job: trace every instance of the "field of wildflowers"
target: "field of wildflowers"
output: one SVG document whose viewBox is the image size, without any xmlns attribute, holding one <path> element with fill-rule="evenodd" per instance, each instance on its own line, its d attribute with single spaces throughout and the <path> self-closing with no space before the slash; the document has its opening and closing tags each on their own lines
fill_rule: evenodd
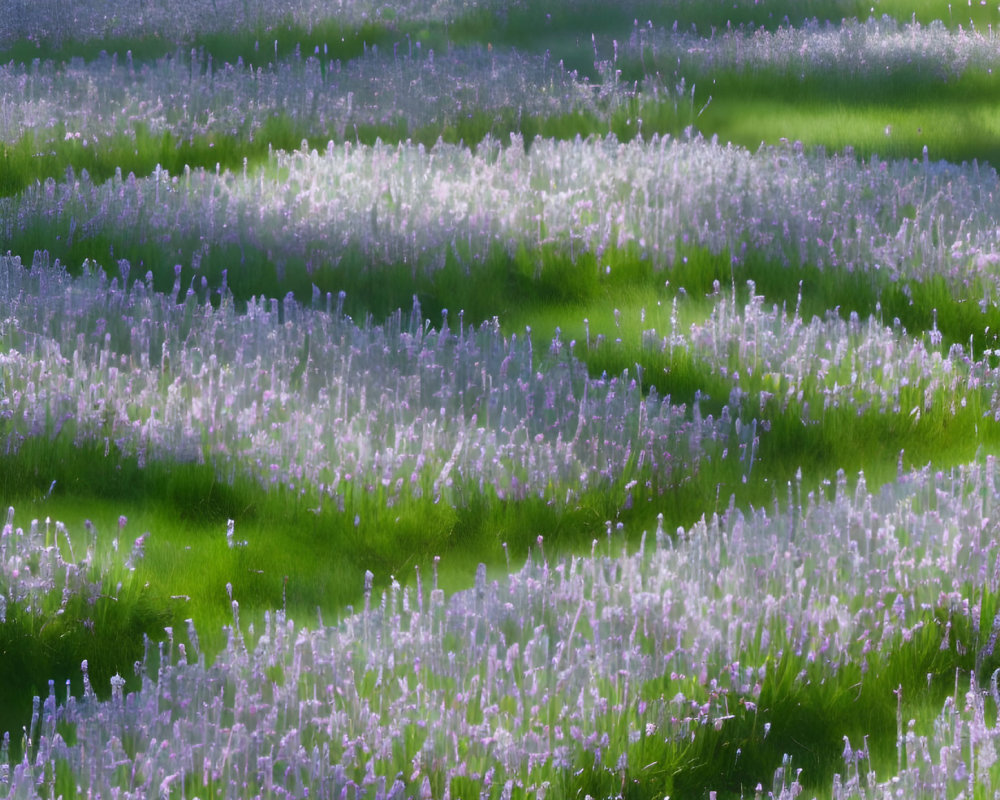
<svg viewBox="0 0 1000 800">
<path fill-rule="evenodd" d="M 1000 124 L 998 4 L 828 0 L 467 2 L 0 0 L 0 500 L 7 509 L 0 552 L 0 798 L 986 798 L 1000 795 L 1000 309 Z"/>
</svg>

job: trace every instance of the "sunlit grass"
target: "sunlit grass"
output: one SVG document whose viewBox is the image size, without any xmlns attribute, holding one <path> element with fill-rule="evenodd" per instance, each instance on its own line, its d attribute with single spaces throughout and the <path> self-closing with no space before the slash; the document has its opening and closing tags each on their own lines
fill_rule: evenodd
<svg viewBox="0 0 1000 800">
<path fill-rule="evenodd" d="M 886 159 L 923 158 L 925 148 L 931 161 L 945 160 L 955 162 L 978 160 L 1000 163 L 1000 150 L 996 145 L 1000 132 L 1000 114 L 993 99 L 948 107 L 937 103 L 915 108 L 900 105 L 871 106 L 812 104 L 792 99 L 784 101 L 749 101 L 734 98 L 712 103 L 700 122 L 704 131 L 717 134 L 722 139 L 754 149 L 763 143 L 775 144 L 782 140 L 799 141 L 809 147 L 821 146 L 830 151 L 842 151 L 848 147 L 860 157 L 878 156 Z"/>
<path fill-rule="evenodd" d="M 870 3 L 858 3 L 858 6 L 870 5 L 877 15 L 886 14 L 905 22 L 912 17 L 925 24 L 938 19 L 953 29 L 963 25 L 967 30 L 972 27 L 983 32 L 993 26 L 1000 25 L 1000 5 L 989 0 L 959 0 L 952 2 L 945 0 L 875 0 Z"/>
<path fill-rule="evenodd" d="M 223 483 L 207 469 L 193 465 L 152 463 L 140 469 L 132 459 L 103 455 L 100 448 L 74 448 L 60 441 L 25 441 L 17 455 L 0 459 L 3 498 L 36 519 L 56 518 L 75 531 L 92 521 L 106 548 L 117 535 L 120 516 L 129 521 L 119 546 L 127 552 L 133 538 L 148 533 L 144 557 L 135 575 L 151 594 L 167 602 L 168 618 L 176 628 L 188 617 L 195 618 L 209 654 L 225 644 L 220 628 L 231 616 L 227 583 L 251 619 L 269 609 L 283 608 L 300 620 L 336 620 L 348 605 L 358 606 L 367 570 L 377 575 L 377 586 L 386 586 L 393 575 L 407 582 L 418 568 L 429 575 L 438 557 L 443 558 L 442 585 L 452 591 L 467 587 L 479 562 L 505 572 L 509 562 L 520 563 L 543 533 L 553 554 L 586 550 L 594 538 L 603 534 L 608 520 L 649 522 L 655 515 L 640 492 L 634 507 L 625 507 L 625 481 L 584 494 L 566 508 L 536 497 L 514 502 L 479 492 L 473 482 L 454 491 L 467 499 L 456 507 L 428 496 L 387 506 L 379 493 L 360 492 L 340 510 L 327 499 L 266 489 L 244 479 Z M 700 490 L 679 486 L 671 519 L 686 525 L 697 518 Z M 151 628 L 137 628 L 135 634 L 159 635 L 162 618 Z M 227 519 L 234 520 L 234 547 L 227 542 Z M 722 473 L 716 470 L 696 482 L 700 488 Z M 136 641 L 123 639 L 122 647 L 135 647 Z"/>
</svg>

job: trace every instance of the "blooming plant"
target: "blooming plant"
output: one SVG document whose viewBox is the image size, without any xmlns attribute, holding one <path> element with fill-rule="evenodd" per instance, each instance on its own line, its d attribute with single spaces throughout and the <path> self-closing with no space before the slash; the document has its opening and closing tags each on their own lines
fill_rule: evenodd
<svg viewBox="0 0 1000 800">
<path fill-rule="evenodd" d="M 247 470 L 263 484 L 311 490 L 342 508 L 352 492 L 374 492 L 387 505 L 425 494 L 457 504 L 466 487 L 514 500 L 534 496 L 567 503 L 581 490 L 615 484 L 637 472 L 661 492 L 696 470 L 699 462 L 740 446 L 740 408 L 735 405 L 718 418 L 695 416 L 624 377 L 593 379 L 573 356 L 551 362 L 534 354 L 530 338 L 501 335 L 497 323 L 450 328 L 447 318 L 434 330 L 416 305 L 406 320 L 399 312 L 383 325 L 358 325 L 339 311 L 341 299 L 319 298 L 316 308 L 303 308 L 293 300 L 251 303 L 239 314 L 228 297 L 217 309 L 189 294 L 181 305 L 138 280 L 127 291 L 103 275 L 74 280 L 53 267 L 25 270 L 17 259 L 1 259 L 9 316 L 3 324 L 9 348 L 1 356 L 4 447 L 10 453 L 35 437 L 69 437 L 75 445 L 97 442 L 127 458 L 207 462 L 223 477 Z"/>
<path fill-rule="evenodd" d="M 96 185 L 86 174 L 44 183 L 0 204 L 0 230 L 9 241 L 35 241 L 41 231 L 54 242 L 113 241 L 117 258 L 128 258 L 130 250 L 155 259 L 156 286 L 166 291 L 180 259 L 185 281 L 197 293 L 205 279 L 217 290 L 222 266 L 216 253 L 254 263 L 262 253 L 274 275 L 302 287 L 353 279 L 360 263 L 365 273 L 405 265 L 409 274 L 434 276 L 454 260 L 475 279 L 496 254 L 510 259 L 522 248 L 557 248 L 574 258 L 590 253 L 598 264 L 620 250 L 633 251 L 660 269 L 671 269 L 694 247 L 729 256 L 736 265 L 749 256 L 783 266 L 871 273 L 891 281 L 943 279 L 985 306 L 997 298 L 995 230 L 997 175 L 988 165 L 871 160 L 860 163 L 850 154 L 826 155 L 788 144 L 752 152 L 696 138 L 685 142 L 666 137 L 623 144 L 614 140 L 538 141 L 528 151 L 517 136 L 506 146 L 487 138 L 476 149 L 440 144 L 429 150 L 420 145 L 329 146 L 324 150 L 275 154 L 267 175 L 194 170 L 176 176 L 159 169 L 148 178 L 121 177 Z M 246 297 L 258 291 L 234 266 L 229 283 Z"/>
<path fill-rule="evenodd" d="M 148 65 L 107 54 L 93 62 L 72 61 L 69 65 L 9 63 L 0 67 L 0 88 L 6 96 L 0 118 L 0 140 L 12 144 L 32 134 L 37 147 L 73 140 L 83 148 L 99 151 L 146 135 L 157 141 L 167 134 L 179 144 L 200 137 L 237 136 L 251 141 L 269 133 L 268 125 L 280 114 L 288 127 L 304 136 L 354 140 L 360 129 L 384 127 L 410 134 L 444 122 L 454 124 L 475 114 L 497 116 L 513 106 L 527 117 L 578 113 L 601 113 L 610 102 L 550 58 L 469 47 L 440 54 L 411 41 L 403 52 L 382 52 L 378 48 L 345 62 L 318 51 L 298 58 L 268 63 L 266 50 L 247 62 L 213 64 L 211 53 L 179 50 Z"/>
</svg>

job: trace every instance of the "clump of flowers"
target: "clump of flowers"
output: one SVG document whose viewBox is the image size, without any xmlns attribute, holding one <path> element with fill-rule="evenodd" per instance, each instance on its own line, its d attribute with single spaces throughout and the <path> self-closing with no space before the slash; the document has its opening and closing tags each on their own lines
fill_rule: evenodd
<svg viewBox="0 0 1000 800">
<path fill-rule="evenodd" d="M 307 487 L 342 507 L 351 493 L 376 493 L 390 506 L 405 497 L 429 496 L 459 505 L 467 488 L 514 500 L 532 496 L 567 503 L 581 491 L 642 479 L 654 495 L 694 472 L 704 459 L 740 450 L 741 412 L 738 402 L 716 419 L 647 392 L 629 375 L 593 379 L 570 352 L 555 360 L 535 354 L 529 336 L 503 335 L 496 320 L 476 327 L 445 317 L 435 329 L 416 306 L 408 316 L 398 313 L 382 324 L 357 324 L 339 310 L 343 298 L 316 296 L 312 309 L 294 302 L 253 300 L 239 313 L 228 296 L 217 308 L 190 292 L 182 303 L 153 290 L 150 277 L 124 286 L 102 274 L 74 281 L 60 270 L 41 266 L 27 272 L 15 258 L 0 259 L 10 314 L 3 326 L 11 347 L 0 355 L 0 374 L 8 390 L 0 402 L 0 427 L 7 450 L 16 451 L 28 437 L 63 437 L 75 444 L 104 443 L 105 453 L 137 458 L 140 465 L 154 459 L 211 463 L 223 480 L 247 471 L 265 486 Z"/>
</svg>

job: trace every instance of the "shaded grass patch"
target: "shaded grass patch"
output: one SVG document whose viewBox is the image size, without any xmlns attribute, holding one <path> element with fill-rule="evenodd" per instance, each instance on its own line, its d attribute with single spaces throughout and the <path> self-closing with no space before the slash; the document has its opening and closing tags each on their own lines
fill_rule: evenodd
<svg viewBox="0 0 1000 800">
<path fill-rule="evenodd" d="M 752 704 L 724 680 L 714 692 L 689 679 L 665 677 L 647 682 L 642 695 L 651 706 L 658 701 L 667 704 L 679 690 L 732 715 L 718 724 L 695 725 L 693 735 L 664 742 L 645 735 L 630 751 L 629 765 L 656 764 L 651 768 L 634 770 L 629 776 L 633 797 L 662 796 L 664 792 L 681 796 L 696 796 L 711 784 L 725 798 L 748 797 L 759 784 L 779 795 L 781 787 L 776 773 L 782 766 L 787 785 L 801 769 L 799 780 L 806 789 L 826 797 L 836 773 L 845 777 L 859 770 L 863 780 L 870 768 L 880 775 L 895 773 L 898 755 L 897 736 L 906 733 L 912 718 L 917 735 L 929 733 L 948 696 L 963 696 L 974 673 L 979 686 L 985 686 L 999 663 L 995 655 L 982 656 L 987 645 L 985 632 L 972 629 L 969 617 L 953 615 L 945 607 L 930 611 L 908 637 L 897 635 L 891 645 L 874 649 L 859 662 L 831 663 L 796 655 L 791 642 L 772 644 L 763 655 L 763 680 Z M 986 593 L 980 597 L 982 619 L 989 619 L 996 612 L 997 596 Z M 844 761 L 846 736 L 854 754 L 850 763 Z M 581 779 L 589 787 L 597 776 L 585 772 Z"/>
<path fill-rule="evenodd" d="M 240 60 L 262 66 L 299 55 L 308 56 L 318 51 L 324 61 L 347 60 L 359 57 L 372 47 L 389 48 L 410 36 L 414 41 L 422 37 L 432 47 L 446 44 L 441 24 L 415 26 L 388 20 L 347 23 L 332 16 L 312 26 L 300 25 L 289 17 L 268 22 L 261 21 L 233 30 L 220 29 L 204 31 L 185 41 L 168 40 L 159 35 L 128 37 L 112 36 L 90 39 L 68 39 L 36 38 L 19 41 L 0 51 L 0 62 L 65 61 L 76 58 L 91 62 L 108 54 L 117 54 L 123 58 L 129 53 L 134 62 L 151 61 L 173 53 L 179 48 L 211 56 L 215 63 L 235 63 Z"/>
<path fill-rule="evenodd" d="M 116 568 L 101 577 L 99 562 L 93 576 L 99 593 L 91 597 L 75 594 L 66 599 L 62 597 L 62 587 L 54 587 L 33 605 L 6 602 L 3 622 L 0 626 L 0 732 L 10 732 L 10 755 L 15 760 L 21 758 L 26 742 L 20 732 L 30 723 L 33 696 L 44 698 L 53 692 L 60 702 L 65 701 L 68 692 L 79 697 L 84 691 L 82 664 L 86 661 L 86 674 L 96 694 L 105 699 L 111 695 L 111 676 L 122 676 L 128 691 L 135 691 L 141 683 L 133 668 L 143 657 L 146 639 L 157 640 L 164 636 L 164 626 L 173 622 L 177 605 L 156 588 L 142 581 L 140 573 Z"/>
</svg>

